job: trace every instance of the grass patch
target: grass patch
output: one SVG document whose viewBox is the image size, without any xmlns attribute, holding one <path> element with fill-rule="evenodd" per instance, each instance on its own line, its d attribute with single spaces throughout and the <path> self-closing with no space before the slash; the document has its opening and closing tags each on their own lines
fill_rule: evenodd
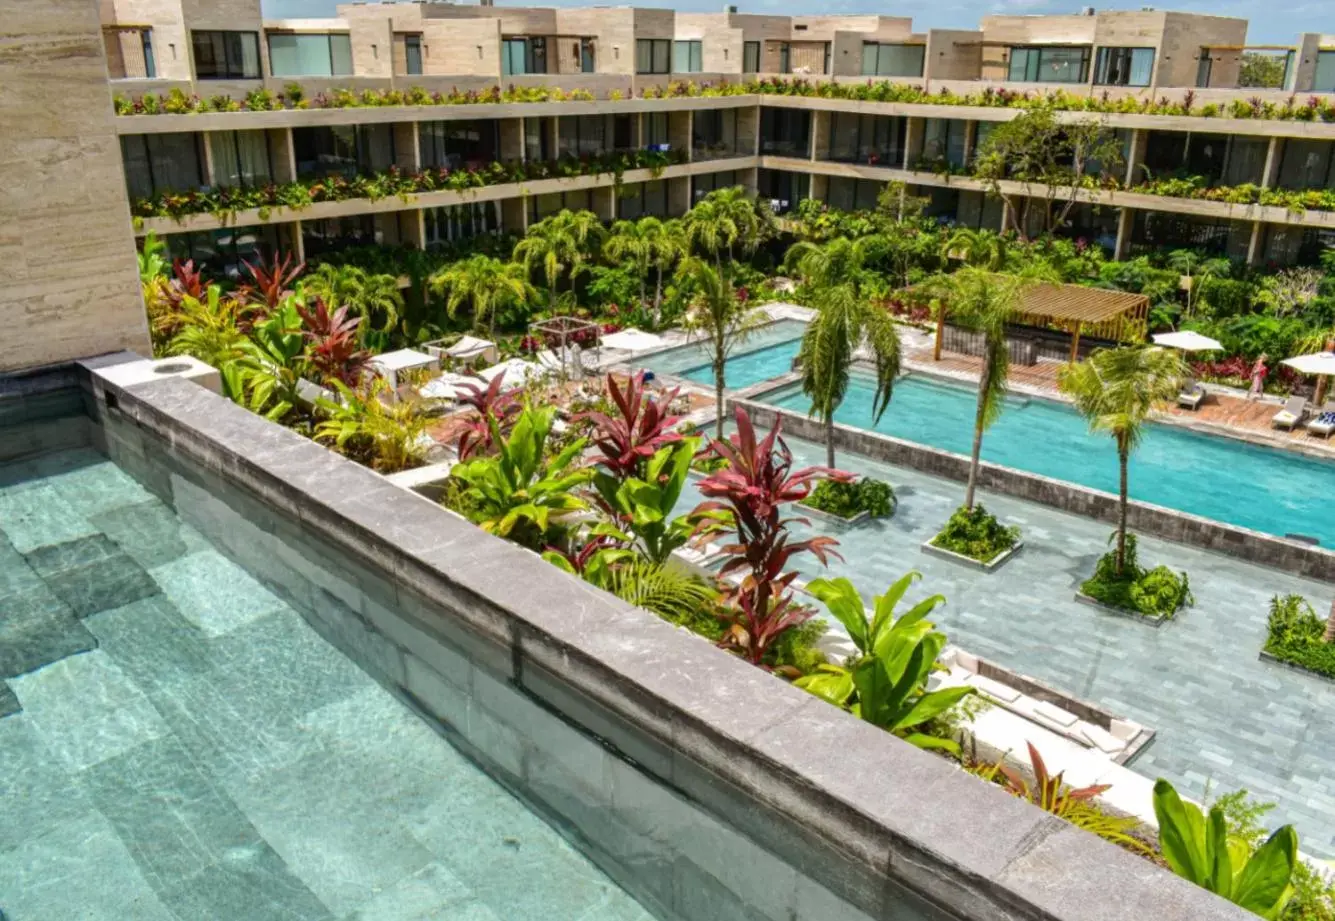
<svg viewBox="0 0 1335 921">
<path fill-rule="evenodd" d="M 1194 603 L 1187 574 L 1176 572 L 1163 565 L 1147 570 L 1139 565 L 1135 535 L 1127 534 L 1123 571 L 1119 577 L 1116 570 L 1116 553 L 1113 549 L 1100 558 L 1093 576 L 1081 585 L 1081 593 L 1105 605 L 1151 617 L 1173 618 L 1179 610 Z"/>
<path fill-rule="evenodd" d="M 972 508 L 962 507 L 953 514 L 942 531 L 932 538 L 931 545 L 975 560 L 982 563 L 988 563 L 1016 546 L 1021 533 L 1019 527 L 1005 526 L 980 504 Z"/>
<path fill-rule="evenodd" d="M 1275 596 L 1271 602 L 1268 623 L 1268 636 L 1263 650 L 1276 658 L 1331 678 L 1335 678 L 1335 644 L 1322 642 L 1327 623 L 1318 616 L 1310 604 L 1300 595 L 1293 594 L 1285 596 Z"/>
<path fill-rule="evenodd" d="M 820 480 L 809 496 L 797 504 L 849 520 L 865 511 L 872 519 L 887 517 L 893 514 L 897 502 L 893 489 L 888 483 L 865 477 L 855 481 Z"/>
</svg>

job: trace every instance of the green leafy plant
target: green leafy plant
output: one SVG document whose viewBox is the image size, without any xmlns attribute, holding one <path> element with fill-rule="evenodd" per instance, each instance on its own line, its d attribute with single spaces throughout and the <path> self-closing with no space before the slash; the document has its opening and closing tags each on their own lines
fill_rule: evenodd
<svg viewBox="0 0 1335 921">
<path fill-rule="evenodd" d="M 961 507 L 951 516 L 944 529 L 931 539 L 931 545 L 986 563 L 991 561 L 1017 544 L 1020 534 L 1018 527 L 1004 525 L 981 505 L 976 505 L 972 508 Z"/>
<path fill-rule="evenodd" d="M 1335 603 L 1330 618 L 1322 621 L 1309 602 L 1300 594 L 1272 597 L 1267 625 L 1267 638 L 1263 650 L 1277 658 L 1335 679 L 1335 644 L 1328 639 L 1335 624 Z"/>
<path fill-rule="evenodd" d="M 1126 533 L 1124 545 L 1120 551 L 1116 548 L 1100 558 L 1093 576 L 1081 585 L 1081 593 L 1103 604 L 1151 617 L 1174 617 L 1179 610 L 1194 603 L 1186 572 L 1176 573 L 1162 565 L 1146 571 L 1139 565 L 1136 536 Z M 1117 542 L 1120 536 L 1115 531 L 1109 542 Z"/>
<path fill-rule="evenodd" d="M 940 749 L 959 754 L 958 742 L 929 733 L 932 722 L 955 707 L 974 690 L 966 686 L 927 690 L 927 680 L 947 640 L 926 617 L 946 599 L 937 594 L 922 600 L 896 619 L 895 609 L 920 573 L 909 572 L 875 600 L 871 617 L 855 587 L 847 578 L 813 580 L 807 588 L 846 629 L 859 654 L 844 665 L 827 664 L 795 682 L 800 687 L 922 748 Z"/>
<path fill-rule="evenodd" d="M 843 518 L 850 519 L 865 511 L 873 519 L 887 517 L 893 514 L 896 504 L 896 500 L 892 487 L 883 481 L 864 477 L 854 481 L 826 480 L 819 481 L 811 494 L 798 504 Z"/>
<path fill-rule="evenodd" d="M 1266 919 L 1278 919 L 1294 893 L 1292 884 L 1298 859 L 1298 838 L 1291 824 L 1281 827 L 1254 851 L 1247 840 L 1229 834 L 1223 809 L 1216 804 L 1206 817 L 1195 804 L 1184 802 L 1169 781 L 1160 778 L 1154 786 L 1154 808 L 1160 831 L 1160 848 L 1165 861 L 1176 874 Z"/>
<path fill-rule="evenodd" d="M 326 417 L 316 424 L 315 439 L 334 445 L 350 457 L 382 473 L 392 473 L 416 467 L 425 462 L 427 446 L 424 439 L 428 419 L 414 402 L 398 400 L 384 378 L 373 378 L 369 385 L 356 390 L 337 379 L 330 381 L 340 397 L 336 401 L 322 400 L 317 404 Z"/>
</svg>

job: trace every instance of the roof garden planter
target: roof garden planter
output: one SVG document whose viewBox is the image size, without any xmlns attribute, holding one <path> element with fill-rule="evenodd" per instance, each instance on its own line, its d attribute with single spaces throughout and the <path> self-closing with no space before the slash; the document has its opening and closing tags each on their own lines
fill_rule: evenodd
<svg viewBox="0 0 1335 921">
<path fill-rule="evenodd" d="M 1258 655 L 1259 660 L 1268 663 L 1329 682 L 1335 682 L 1335 677 L 1321 671 L 1281 657 L 1262 649 Z"/>
<path fill-rule="evenodd" d="M 1098 609 L 1126 618 L 1142 622 L 1154 627 L 1162 626 L 1165 622 L 1175 619 L 1176 615 L 1161 614 L 1153 615 L 1145 614 L 1140 611 L 1107 604 L 1081 592 L 1076 592 L 1074 597 L 1077 602 Z"/>
<path fill-rule="evenodd" d="M 1018 541 L 1009 548 L 1001 552 L 988 561 L 981 561 L 966 555 L 934 545 L 930 540 L 921 545 L 922 551 L 930 555 L 962 565 L 983 572 L 993 572 L 1001 567 L 1020 552 L 1024 545 L 1022 541 Z"/>
<path fill-rule="evenodd" d="M 871 520 L 871 513 L 867 510 L 860 511 L 851 517 L 846 517 L 808 505 L 804 502 L 797 503 L 804 515 L 808 515 L 816 519 L 834 524 L 843 527 L 849 527 L 856 526 Z"/>
</svg>

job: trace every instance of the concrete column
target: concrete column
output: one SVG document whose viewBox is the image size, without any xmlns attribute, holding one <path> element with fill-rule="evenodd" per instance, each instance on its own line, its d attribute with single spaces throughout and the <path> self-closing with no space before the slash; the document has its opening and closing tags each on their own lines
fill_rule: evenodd
<svg viewBox="0 0 1335 921">
<path fill-rule="evenodd" d="M 395 164 L 401 170 L 408 172 L 416 172 L 421 169 L 418 127 L 416 120 L 409 122 L 397 122 L 393 124 L 393 137 L 395 153 Z"/>
<path fill-rule="evenodd" d="M 527 230 L 527 217 L 528 211 L 524 195 L 502 200 L 501 205 L 501 216 L 503 229 L 509 233 L 522 234 Z"/>
<path fill-rule="evenodd" d="M 1127 187 L 1135 186 L 1140 178 L 1140 168 L 1144 159 L 1148 137 L 1148 131 L 1144 129 L 1133 129 L 1129 153 L 1127 158 L 1124 182 Z"/>
<path fill-rule="evenodd" d="M 911 169 L 913 164 L 921 157 L 925 138 L 925 119 L 918 117 L 909 117 L 907 123 L 906 132 L 904 169 Z"/>
<path fill-rule="evenodd" d="M 305 255 L 303 234 L 302 229 L 303 222 L 299 220 L 291 222 L 293 238 L 293 251 L 298 262 L 304 262 L 306 257 Z"/>
<path fill-rule="evenodd" d="M 554 159 L 559 159 L 560 155 L 560 141 L 558 117 L 548 117 L 543 125 L 547 135 L 548 148 Z"/>
<path fill-rule="evenodd" d="M 644 125 L 645 113 L 637 113 L 634 117 L 634 132 L 633 141 L 634 145 L 637 150 L 642 150 L 646 147 Z"/>
<path fill-rule="evenodd" d="M 203 132 L 201 137 L 203 177 L 205 185 L 211 188 L 217 186 L 218 180 L 216 173 L 212 146 L 214 132 Z"/>
<path fill-rule="evenodd" d="M 291 131 L 287 128 L 274 128 L 267 131 L 271 162 L 275 182 L 282 183 L 295 181 L 296 177 L 295 159 Z"/>
<path fill-rule="evenodd" d="M 974 158 L 977 143 L 978 125 L 977 120 L 968 120 L 965 124 L 964 161 L 966 165 L 971 164 Z"/>
<path fill-rule="evenodd" d="M 669 144 L 673 150 L 682 150 L 686 151 L 689 163 L 691 158 L 693 125 L 692 113 L 688 110 L 669 113 Z"/>
<path fill-rule="evenodd" d="M 760 111 L 758 105 L 738 110 L 737 121 L 738 151 L 744 156 L 757 156 L 759 149 L 759 131 Z"/>
<path fill-rule="evenodd" d="M 828 159 L 830 148 L 831 116 L 829 112 L 822 110 L 812 111 L 810 159 L 814 161 Z"/>
<path fill-rule="evenodd" d="M 425 224 L 424 209 L 415 208 L 399 212 L 399 238 L 401 243 L 421 250 L 425 248 Z"/>
<path fill-rule="evenodd" d="M 820 174 L 811 174 L 810 179 L 810 197 L 816 200 L 825 201 L 828 193 L 828 177 Z"/>
<path fill-rule="evenodd" d="M 499 126 L 499 158 L 503 161 L 521 161 L 525 157 L 523 118 L 501 118 Z"/>
<path fill-rule="evenodd" d="M 616 220 L 616 186 L 610 186 L 598 187 L 592 190 L 593 209 L 601 221 L 608 223 Z"/>
<path fill-rule="evenodd" d="M 1277 184 L 1284 151 L 1284 139 L 1279 137 L 1272 137 L 1269 143 L 1264 167 L 1260 184 L 1262 188 L 1272 188 Z"/>
<path fill-rule="evenodd" d="M 690 194 L 690 177 L 674 177 L 667 180 L 667 201 L 669 216 L 680 216 L 686 213 L 691 207 Z"/>
<path fill-rule="evenodd" d="M 1126 259 L 1134 224 L 1134 210 L 1130 208 L 1122 208 L 1119 213 L 1118 230 L 1114 254 L 1115 260 L 1122 260 Z"/>
<path fill-rule="evenodd" d="M 744 188 L 749 196 L 754 197 L 758 195 L 758 168 L 752 168 L 738 171 L 739 184 Z"/>
<path fill-rule="evenodd" d="M 1247 264 L 1252 267 L 1261 263 L 1263 249 L 1265 225 L 1260 221 L 1253 222 L 1251 235 L 1249 241 L 1247 256 Z"/>
</svg>

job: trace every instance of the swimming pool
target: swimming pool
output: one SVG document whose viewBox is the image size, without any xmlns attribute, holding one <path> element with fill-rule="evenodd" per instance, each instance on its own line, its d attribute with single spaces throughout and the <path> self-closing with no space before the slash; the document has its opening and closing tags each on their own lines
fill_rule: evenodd
<svg viewBox="0 0 1335 921">
<path fill-rule="evenodd" d="M 1164 425 L 1151 424 L 1130 463 L 1130 496 L 1139 500 L 1274 535 L 1299 534 L 1319 539 L 1322 546 L 1335 548 L 1335 524 L 1329 497 L 1335 494 L 1335 464 Z M 986 461 L 1115 493 L 1118 487 L 1118 462 L 1110 436 L 1089 434 L 1084 418 L 1060 403 L 1011 395 L 1002 416 L 984 437 L 982 456 Z M 977 392 L 972 388 L 912 375 L 898 381 L 890 406 L 878 424 L 872 423 L 873 378 L 855 371 L 847 396 L 835 415 L 838 422 L 961 454 L 970 453 Z M 795 384 L 763 395 L 761 401 L 793 412 L 808 413 L 811 404 Z"/>
<path fill-rule="evenodd" d="M 730 389 L 745 388 L 785 373 L 789 370 L 800 349 L 800 342 L 806 323 L 794 320 L 781 320 L 756 329 L 734 352 L 727 362 L 727 384 Z M 713 374 L 707 347 L 704 343 L 692 343 L 646 357 L 646 365 L 656 373 L 680 377 L 696 383 L 713 385 Z"/>
</svg>

